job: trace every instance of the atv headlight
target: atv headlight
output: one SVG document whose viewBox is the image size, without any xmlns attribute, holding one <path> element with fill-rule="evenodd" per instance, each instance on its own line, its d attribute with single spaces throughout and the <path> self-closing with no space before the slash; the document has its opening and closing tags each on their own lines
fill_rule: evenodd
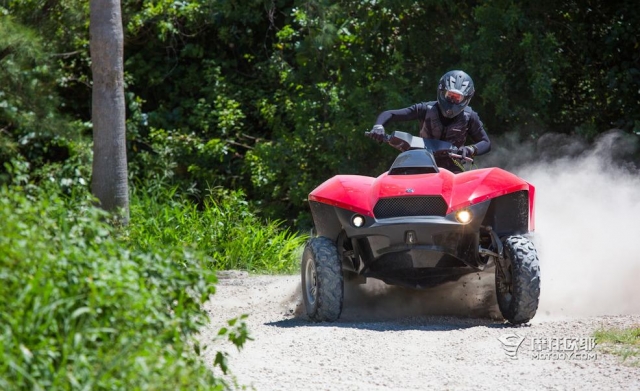
<svg viewBox="0 0 640 391">
<path fill-rule="evenodd" d="M 363 216 L 355 214 L 352 218 L 352 224 L 357 228 L 361 227 L 363 226 L 365 222 L 365 218 Z"/>
<path fill-rule="evenodd" d="M 472 219 L 472 215 L 470 211 L 466 209 L 462 209 L 462 210 L 457 211 L 455 215 L 457 221 L 463 224 L 465 224 L 469 223 Z"/>
</svg>

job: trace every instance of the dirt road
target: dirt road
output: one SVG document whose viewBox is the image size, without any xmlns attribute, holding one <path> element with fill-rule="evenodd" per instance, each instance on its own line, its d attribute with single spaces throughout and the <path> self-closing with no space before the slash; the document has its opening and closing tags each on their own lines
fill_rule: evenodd
<svg viewBox="0 0 640 391">
<path fill-rule="evenodd" d="M 530 325 L 514 328 L 495 318 L 497 313 L 493 289 L 493 277 L 489 274 L 473 274 L 460 283 L 426 291 L 415 291 L 388 287 L 370 280 L 365 286 L 349 287 L 346 293 L 343 315 L 338 322 L 315 324 L 306 319 L 300 300 L 299 276 L 248 276 L 242 273 L 233 273 L 220 280 L 216 296 L 205 305 L 214 322 L 200 337 L 202 344 L 208 344 L 204 359 L 211 365 L 217 349 L 229 352 L 231 370 L 238 384 L 259 390 L 527 390 L 625 390 L 640 389 L 640 367 L 623 364 L 618 357 L 604 354 L 601 347 L 592 345 L 591 335 L 595 329 L 640 324 L 640 315 L 598 316 L 561 318 L 545 310 L 544 303 Z M 249 341 L 240 353 L 227 343 L 211 342 L 217 330 L 226 319 L 249 313 L 248 324 L 254 341 Z"/>
<path fill-rule="evenodd" d="M 346 291 L 343 315 L 336 323 L 315 324 L 307 322 L 300 304 L 299 276 L 251 277 L 231 273 L 229 278 L 219 280 L 218 293 L 206 304 L 214 323 L 200 336 L 203 344 L 213 339 L 218 328 L 229 318 L 249 313 L 248 324 L 254 338 L 240 353 L 227 344 L 210 343 L 205 358 L 210 365 L 217 349 L 230 352 L 230 367 L 240 385 L 254 386 L 256 390 L 576 390 L 640 390 L 640 366 L 631 367 L 604 353 L 604 346 L 592 346 L 590 339 L 596 329 L 640 325 L 640 241 L 636 215 L 640 217 L 640 171 L 633 165 L 621 165 L 616 159 L 620 149 L 631 144 L 617 132 L 601 138 L 591 149 L 576 144 L 573 136 L 555 135 L 535 141 L 536 145 L 507 137 L 498 141 L 485 162 L 486 166 L 505 167 L 536 186 L 536 226 L 535 243 L 541 264 L 541 298 L 537 315 L 528 326 L 512 328 L 497 319 L 493 274 L 471 275 L 460 283 L 420 292 L 387 287 L 373 282 Z"/>
</svg>

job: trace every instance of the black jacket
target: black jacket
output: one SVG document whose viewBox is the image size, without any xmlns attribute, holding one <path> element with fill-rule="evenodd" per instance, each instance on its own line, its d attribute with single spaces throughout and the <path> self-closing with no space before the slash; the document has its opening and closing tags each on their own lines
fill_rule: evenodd
<svg viewBox="0 0 640 391">
<path fill-rule="evenodd" d="M 402 109 L 384 111 L 377 118 L 376 123 L 384 126 L 388 123 L 399 121 L 421 120 L 420 132 L 420 136 L 424 138 L 444 140 L 450 142 L 457 147 L 462 147 L 465 143 L 468 136 L 472 140 L 477 151 L 475 155 L 481 155 L 490 151 L 491 145 L 489 138 L 477 113 L 468 106 L 458 116 L 449 119 L 441 115 L 436 101 L 418 103 Z"/>
</svg>

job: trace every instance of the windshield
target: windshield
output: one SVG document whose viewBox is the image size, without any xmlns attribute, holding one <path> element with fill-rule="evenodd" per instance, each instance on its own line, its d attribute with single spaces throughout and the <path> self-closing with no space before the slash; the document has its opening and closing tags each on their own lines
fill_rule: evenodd
<svg viewBox="0 0 640 391">
<path fill-rule="evenodd" d="M 453 145 L 449 142 L 440 140 L 432 139 L 422 139 L 424 140 L 425 148 L 430 151 L 435 152 L 446 150 L 450 150 L 451 149 Z"/>
</svg>

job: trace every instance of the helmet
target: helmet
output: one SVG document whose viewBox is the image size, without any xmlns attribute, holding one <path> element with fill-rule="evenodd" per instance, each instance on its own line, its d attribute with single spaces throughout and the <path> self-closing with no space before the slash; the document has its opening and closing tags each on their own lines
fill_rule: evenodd
<svg viewBox="0 0 640 391">
<path fill-rule="evenodd" d="M 460 70 L 454 70 L 446 73 L 442 76 L 438 84 L 437 99 L 440 110 L 443 116 L 449 118 L 453 118 L 463 111 L 470 101 L 475 91 L 473 82 L 470 76 L 466 73 Z"/>
</svg>

